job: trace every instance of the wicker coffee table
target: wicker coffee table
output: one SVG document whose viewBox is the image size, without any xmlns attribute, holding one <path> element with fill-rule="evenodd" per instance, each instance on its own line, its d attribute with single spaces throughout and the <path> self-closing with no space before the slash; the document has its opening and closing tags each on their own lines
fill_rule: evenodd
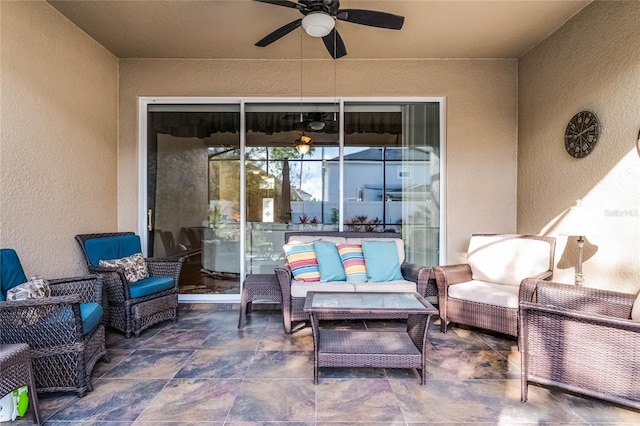
<svg viewBox="0 0 640 426">
<path fill-rule="evenodd" d="M 438 310 L 418 293 L 361 293 L 339 292 L 308 292 L 303 310 L 310 314 L 314 343 L 314 384 L 318 384 L 318 368 L 323 367 L 367 367 L 390 368 L 417 368 L 421 375 L 421 384 L 425 385 L 425 374 L 427 337 L 428 327 L 431 315 L 437 314 Z M 400 313 L 408 315 L 406 332 L 386 331 L 364 331 L 344 329 L 335 329 L 320 327 L 320 317 L 325 314 L 337 314 L 346 315 L 350 314 L 362 318 L 369 314 L 373 316 L 388 313 Z"/>
</svg>

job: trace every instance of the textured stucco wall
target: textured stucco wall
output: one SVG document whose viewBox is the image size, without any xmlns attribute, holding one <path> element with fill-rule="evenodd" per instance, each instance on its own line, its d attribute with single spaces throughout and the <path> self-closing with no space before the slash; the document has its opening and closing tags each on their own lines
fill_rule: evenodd
<svg viewBox="0 0 640 426">
<path fill-rule="evenodd" d="M 87 273 L 79 249 L 73 237 L 76 233 L 115 230 L 117 225 L 116 203 L 117 177 L 117 127 L 118 63 L 116 58 L 63 17 L 44 1 L 18 2 L 0 1 L 0 246 L 14 248 L 18 252 L 27 275 L 39 274 L 53 278 Z"/>
<path fill-rule="evenodd" d="M 586 257 L 583 269 L 586 286 L 616 289 L 627 292 L 637 292 L 640 288 L 640 156 L 636 146 L 640 124 L 640 1 L 594 2 L 541 44 L 524 56 L 519 63 L 518 231 L 557 235 L 564 222 L 563 212 L 581 198 L 590 212 L 591 228 L 587 236 Z M 590 110 L 599 117 L 601 124 L 601 137 L 593 152 L 584 159 L 575 159 L 566 153 L 563 140 L 565 129 L 570 117 L 582 110 Z M 556 281 L 572 283 L 577 250 L 573 239 L 558 236 L 557 263 L 554 277 Z"/>
<path fill-rule="evenodd" d="M 302 96 L 387 96 L 445 96 L 447 100 L 447 170 L 447 262 L 464 260 L 470 234 L 476 232 L 514 232 L 516 227 L 516 209 L 517 65 L 515 60 L 414 60 L 392 61 L 346 60 L 306 60 L 302 61 L 264 60 L 158 60 L 122 59 L 120 63 L 118 222 L 121 229 L 136 229 L 138 225 L 138 197 L 137 193 L 138 171 L 138 96 L 202 96 L 235 97 L 268 96 L 300 98 L 302 73 Z"/>
</svg>

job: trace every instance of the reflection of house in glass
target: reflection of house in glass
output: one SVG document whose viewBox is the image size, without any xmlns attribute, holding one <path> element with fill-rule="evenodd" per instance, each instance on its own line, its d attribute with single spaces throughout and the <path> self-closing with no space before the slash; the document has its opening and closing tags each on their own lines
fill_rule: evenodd
<svg viewBox="0 0 640 426">
<path fill-rule="evenodd" d="M 407 254 L 409 261 L 429 265 L 438 263 L 439 191 L 439 161 L 436 151 L 429 147 L 391 147 L 361 148 L 345 147 L 344 164 L 344 218 L 345 230 L 364 231 L 401 231 L 407 243 Z M 332 212 L 339 207 L 339 174 L 340 164 L 338 156 L 324 161 L 322 184 L 322 201 L 296 201 L 292 194 L 292 223 L 299 223 L 301 217 L 319 217 L 326 224 L 332 224 Z"/>
<path fill-rule="evenodd" d="M 344 173 L 345 221 L 358 217 L 365 217 L 369 220 L 377 219 L 387 227 L 392 227 L 401 223 L 415 223 L 420 222 L 428 226 L 437 226 L 439 218 L 438 193 L 439 178 L 438 161 L 432 148 L 367 148 L 344 155 Z M 324 199 L 329 204 L 339 204 L 334 191 L 328 189 L 339 185 L 339 161 L 337 157 L 326 161 L 326 169 L 324 181 Z M 418 216 L 422 217 L 420 221 L 415 220 Z M 430 219 L 425 224 L 425 218 Z"/>
</svg>

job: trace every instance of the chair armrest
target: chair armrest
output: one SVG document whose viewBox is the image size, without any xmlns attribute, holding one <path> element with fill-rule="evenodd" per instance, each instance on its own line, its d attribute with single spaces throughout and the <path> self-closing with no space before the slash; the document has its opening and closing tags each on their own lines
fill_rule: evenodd
<svg viewBox="0 0 640 426">
<path fill-rule="evenodd" d="M 521 283 L 520 294 L 520 302 L 530 302 L 542 305 L 554 306 L 559 309 L 581 312 L 587 314 L 594 314 L 623 319 L 629 319 L 636 295 L 601 289 L 585 287 L 578 287 L 574 285 L 534 279 L 526 279 Z M 522 293 L 531 292 L 531 296 Z"/>
<path fill-rule="evenodd" d="M 72 295 L 49 297 L 16 301 L 7 301 L 0 303 L 0 343 L 6 344 L 17 343 L 26 343 L 34 350 L 50 347 L 72 344 L 83 339 L 80 309 L 81 297 L 77 295 Z"/>
<path fill-rule="evenodd" d="M 292 273 L 289 264 L 284 264 L 284 265 L 274 268 L 274 271 L 279 282 L 282 295 L 282 303 L 290 307 L 291 299 L 291 289 Z"/>
<path fill-rule="evenodd" d="M 436 280 L 439 292 L 446 294 L 448 286 L 472 280 L 472 275 L 470 267 L 468 264 L 458 264 L 456 265 L 434 266 L 433 270 Z"/>
<path fill-rule="evenodd" d="M 538 303 L 524 302 L 520 302 L 520 314 L 521 322 L 526 320 L 529 311 L 538 311 L 552 316 L 563 317 L 568 320 L 572 319 L 584 324 L 590 324 L 596 326 L 626 330 L 640 333 L 640 322 L 635 322 L 630 319 L 615 317 L 589 312 L 585 312 L 563 308 L 551 305 L 543 305 Z M 589 344 L 586 340 L 584 344 Z"/>
<path fill-rule="evenodd" d="M 102 303 L 102 294 L 103 282 L 99 275 L 89 275 L 89 276 L 52 279 L 48 281 L 51 289 L 51 296 L 60 296 L 73 295 L 75 294 L 80 296 L 80 303 L 89 303 L 93 302 Z"/>
<path fill-rule="evenodd" d="M 418 293 L 424 297 L 429 296 L 437 296 L 437 289 L 433 289 L 436 294 L 428 294 L 428 284 L 431 276 L 432 268 L 416 264 L 415 263 L 403 262 L 401 266 L 401 273 L 405 280 L 416 283 Z"/>
<path fill-rule="evenodd" d="M 120 267 L 96 267 L 89 264 L 88 269 L 91 274 L 98 274 L 102 279 L 105 292 L 110 304 L 124 303 L 124 301 L 130 299 L 130 294 L 129 283 L 124 273 L 124 268 Z"/>
<path fill-rule="evenodd" d="M 176 285 L 179 278 L 182 266 L 185 259 L 183 256 L 179 258 L 145 258 L 149 275 L 153 277 L 162 276 L 172 276 L 176 281 Z"/>
</svg>

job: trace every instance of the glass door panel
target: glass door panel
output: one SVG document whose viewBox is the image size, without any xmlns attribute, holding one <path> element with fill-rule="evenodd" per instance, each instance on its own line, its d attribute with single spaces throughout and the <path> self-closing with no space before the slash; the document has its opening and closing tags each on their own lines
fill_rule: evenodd
<svg viewBox="0 0 640 426">
<path fill-rule="evenodd" d="M 439 249 L 439 153 L 439 103 L 392 104 L 388 103 L 345 103 L 344 170 L 344 229 L 359 232 L 400 232 L 405 242 L 407 261 L 428 266 L 437 265 Z"/>
<path fill-rule="evenodd" d="M 239 227 L 239 210 L 238 206 L 240 190 L 239 167 L 239 105 L 154 105 L 148 105 L 147 160 L 147 200 L 150 222 L 148 238 L 148 255 L 158 257 L 186 257 L 179 283 L 180 294 L 239 294 L 239 265 L 240 251 L 237 234 Z"/>
<path fill-rule="evenodd" d="M 284 258 L 284 233 L 289 230 L 312 229 L 338 229 L 338 206 L 339 180 L 329 183 L 325 165 L 330 161 L 338 163 L 339 154 L 338 143 L 338 121 L 337 106 L 328 104 L 304 103 L 300 104 L 246 104 L 246 120 L 247 124 L 245 165 L 247 234 L 246 257 L 247 273 L 273 273 L 274 267 L 281 265 Z"/>
</svg>

